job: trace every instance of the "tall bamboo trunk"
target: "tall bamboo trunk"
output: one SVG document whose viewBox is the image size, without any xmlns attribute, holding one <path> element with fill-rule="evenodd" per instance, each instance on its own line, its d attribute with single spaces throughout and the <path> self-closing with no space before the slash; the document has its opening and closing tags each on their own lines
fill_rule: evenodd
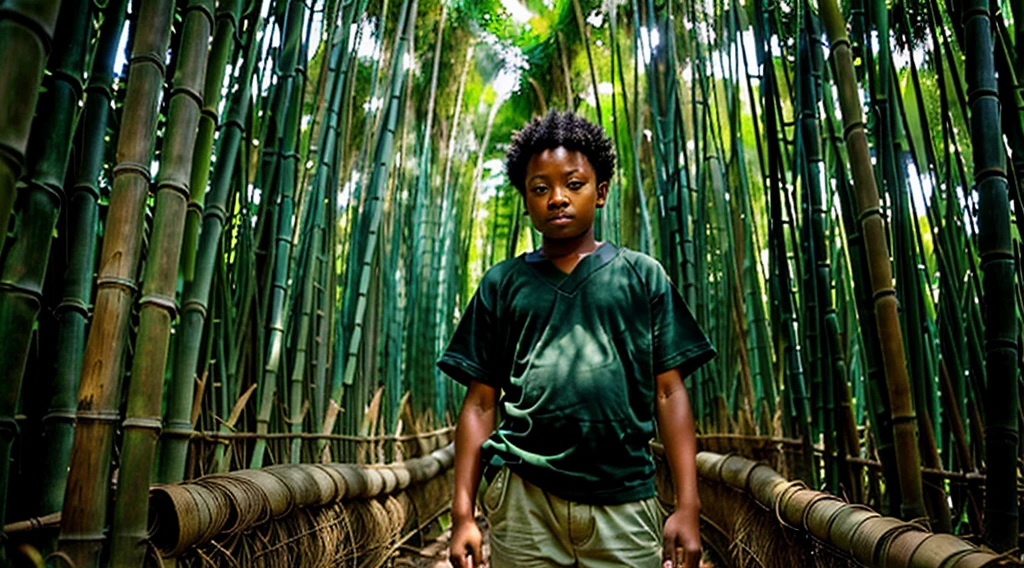
<svg viewBox="0 0 1024 568">
<path fill-rule="evenodd" d="M 767 47 L 770 30 L 767 12 L 763 3 L 759 2 L 755 5 L 760 31 L 758 56 L 764 70 L 763 104 L 767 150 L 767 175 L 769 218 L 769 260 L 771 267 L 770 291 L 773 303 L 772 320 L 781 322 L 776 331 L 777 373 L 782 376 L 784 387 L 783 413 L 789 423 L 789 434 L 802 439 L 804 455 L 801 460 L 802 474 L 807 481 L 816 484 L 817 472 L 814 462 L 810 415 L 805 385 L 802 353 L 798 346 L 797 317 L 792 300 L 790 272 L 785 241 L 782 211 L 782 178 L 783 172 L 777 109 L 778 89 L 776 71 Z"/>
<path fill-rule="evenodd" d="M 120 381 L 124 363 L 129 321 L 137 287 L 135 277 L 141 251 L 144 214 L 151 175 L 149 168 L 164 80 L 164 58 L 168 50 L 174 3 L 170 0 L 141 2 L 118 144 L 117 160 L 98 273 L 94 318 L 86 345 L 82 369 L 75 436 L 71 457 L 67 490 L 63 511 L 59 547 L 80 568 L 91 568 L 99 565 L 104 542 L 113 440 L 119 419 Z"/>
<path fill-rule="evenodd" d="M 209 198 L 202 211 L 203 219 L 193 278 L 184 289 L 180 330 L 167 394 L 168 398 L 160 449 L 159 469 L 156 480 L 161 483 L 175 483 L 183 479 L 192 427 L 191 416 L 195 379 L 201 351 L 201 336 L 207 318 L 211 291 L 224 227 L 227 222 L 229 206 L 250 103 L 252 81 L 242 81 L 230 100 L 226 113 L 227 118 L 221 126 L 218 159 L 214 169 Z M 246 39 L 247 43 L 243 67 L 239 77 L 251 77 L 255 71 L 258 60 L 256 49 L 259 45 L 257 19 L 253 19 Z M 193 186 L 193 192 L 202 190 Z M 218 53 L 211 49 L 211 55 Z"/>
<path fill-rule="evenodd" d="M 934 432 L 929 414 L 930 381 L 926 361 L 927 348 L 922 329 L 927 323 L 922 314 L 924 307 L 919 286 L 917 254 L 911 232 L 913 228 L 905 170 L 906 157 L 903 151 L 898 89 L 892 80 L 892 66 L 888 41 L 880 41 L 877 54 L 878 64 L 874 77 L 876 89 L 874 95 L 875 111 L 878 115 L 876 145 L 879 150 L 878 165 L 893 206 L 893 242 L 897 289 L 902 300 L 903 327 L 908 348 L 907 361 L 916 414 L 919 450 L 924 464 L 930 467 L 940 467 Z M 951 532 L 951 521 L 945 493 L 941 488 L 928 486 L 922 489 L 932 528 L 935 532 Z M 883 0 L 872 2 L 874 22 L 880 38 L 889 38 L 888 8 Z"/>
<path fill-rule="evenodd" d="M 433 366 L 434 350 L 427 340 L 432 319 L 429 302 L 422 299 L 429 297 L 430 275 L 429 268 L 434 254 L 431 237 L 432 224 L 429 220 L 436 207 L 436 192 L 435 184 L 430 183 L 433 170 L 433 135 L 439 73 L 442 56 L 441 49 L 447 15 L 447 4 L 441 2 L 441 13 L 439 17 L 433 56 L 431 79 L 423 137 L 419 160 L 420 166 L 412 199 L 412 228 L 414 240 L 406 269 L 410 283 L 407 301 L 407 316 L 405 352 L 408 362 L 406 377 L 407 391 L 411 393 L 410 401 L 415 411 L 421 413 L 431 406 L 434 381 Z"/>
<path fill-rule="evenodd" d="M 219 106 L 221 102 L 224 77 L 228 61 L 238 62 L 232 55 L 239 52 L 236 37 L 239 32 L 243 0 L 225 0 L 217 7 L 215 36 L 210 51 L 208 67 L 203 92 L 203 107 L 191 166 L 190 189 L 190 200 L 187 215 L 181 257 L 181 274 L 186 283 L 191 282 L 194 277 L 197 241 L 203 213 L 206 185 L 209 180 L 211 159 L 214 153 L 214 136 L 219 124 Z M 239 77 L 251 82 L 251 75 Z"/>
<path fill-rule="evenodd" d="M 844 134 L 852 170 L 856 194 L 857 212 L 867 252 L 869 285 L 872 290 L 892 419 L 902 500 L 901 516 L 906 519 L 922 518 L 926 514 L 923 505 L 919 454 L 916 441 L 915 416 L 896 301 L 884 224 L 880 212 L 880 202 L 867 143 L 850 45 L 843 18 L 835 0 L 820 0 L 821 18 L 831 43 L 830 53 L 835 66 L 844 126 Z"/>
<path fill-rule="evenodd" d="M 159 171 L 156 181 L 155 212 L 140 301 L 139 325 L 127 395 L 126 417 L 123 426 L 123 442 L 111 533 L 110 566 L 132 568 L 141 566 L 147 550 L 148 524 L 148 493 L 161 423 L 163 382 L 167 360 L 172 320 L 177 314 L 176 286 L 186 211 L 189 200 L 189 180 L 202 100 L 200 94 L 205 76 L 209 43 L 214 23 L 213 0 L 191 0 L 182 15 L 182 35 L 176 56 L 175 71 Z"/>
<path fill-rule="evenodd" d="M 50 71 L 43 83 L 45 91 L 39 99 L 35 111 L 40 119 L 34 121 L 28 145 L 26 187 L 21 193 L 18 231 L 9 246 L 0 277 L 0 331 L 4 336 L 0 350 L 0 382 L 3 386 L 0 402 L 0 519 L 4 519 L 7 511 L 8 477 L 12 444 L 17 436 L 15 415 L 33 336 L 33 328 L 40 310 L 53 235 L 62 203 L 66 198 L 64 190 L 65 175 L 82 91 L 83 75 L 90 36 L 90 6 L 86 3 L 67 3 L 61 11 L 56 30 L 62 39 L 51 56 Z M 51 457 L 39 454 L 46 461 Z"/>
<path fill-rule="evenodd" d="M 815 42 L 818 35 L 814 33 L 809 6 L 805 3 L 802 7 L 804 14 L 804 32 L 801 36 L 802 52 L 797 65 L 797 80 L 799 85 L 796 108 L 800 125 L 798 146 L 804 154 L 795 161 L 801 166 L 799 173 L 803 180 L 805 211 L 804 229 L 805 239 L 806 285 L 802 291 L 805 295 L 806 327 L 811 346 L 811 365 L 817 392 L 814 398 L 820 406 L 817 413 L 824 443 L 825 485 L 830 491 L 839 492 L 839 466 L 836 446 L 835 381 L 846 378 L 834 376 L 833 359 L 837 354 L 831 352 L 826 319 L 836 315 L 831 300 L 831 271 L 825 236 L 827 220 L 825 208 L 824 189 L 821 185 L 823 162 L 821 151 L 819 122 L 817 114 L 821 54 Z"/>
<path fill-rule="evenodd" d="M 983 535 L 988 545 L 1001 553 L 1018 547 L 1017 463 L 1019 401 L 1017 379 L 1017 356 L 1018 326 L 1015 296 L 1015 262 L 1011 240 L 1010 213 L 997 84 L 995 74 L 988 0 L 968 0 L 964 5 L 965 53 L 974 165 L 974 181 L 979 196 L 978 245 L 982 268 L 985 332 L 985 364 L 987 379 L 985 398 L 985 429 L 987 478 Z"/>
<path fill-rule="evenodd" d="M 341 404 L 343 394 L 355 381 L 359 353 L 364 337 L 364 324 L 367 313 L 367 297 L 370 287 L 382 214 L 384 189 L 389 177 L 394 145 L 394 139 L 404 82 L 408 73 L 401 65 L 411 30 L 414 28 L 418 1 L 404 0 L 398 23 L 396 46 L 392 53 L 390 92 L 382 110 L 383 116 L 374 153 L 372 174 L 367 185 L 368 199 L 364 214 L 368 216 L 364 235 L 353 235 L 364 246 L 349 250 L 349 270 L 356 270 L 347 280 L 355 285 L 354 295 L 351 290 L 346 292 L 353 303 L 352 311 L 353 319 L 348 325 L 351 332 L 346 339 L 347 348 L 335 352 L 335 379 L 332 383 L 330 398 L 335 404 Z M 327 413 L 322 430 L 328 433 L 333 431 L 337 418 L 337 413 Z M 347 408 L 359 408 L 347 401 Z M 358 418 L 349 414 L 350 421 Z M 461 90 L 457 101 L 461 101 Z M 320 452 L 325 448 L 321 443 Z"/>
<path fill-rule="evenodd" d="M 78 126 L 76 158 L 78 165 L 68 197 L 67 216 L 68 266 L 63 278 L 61 300 L 54 311 L 58 324 L 55 349 L 57 356 L 48 389 L 44 389 L 44 395 L 49 397 L 46 413 L 43 418 L 40 455 L 49 456 L 41 465 L 38 477 L 39 496 L 38 505 L 28 513 L 33 516 L 42 516 L 59 511 L 63 505 L 69 459 L 73 440 L 77 390 L 81 371 L 92 292 L 99 212 L 99 177 L 102 171 L 106 131 L 111 108 L 111 87 L 113 80 L 113 66 L 125 17 L 127 0 L 117 0 L 107 4 L 99 34 L 99 42 L 92 66 L 81 120 Z"/>
<path fill-rule="evenodd" d="M 389 178 L 394 151 L 395 136 L 401 105 L 400 100 L 408 73 L 401 65 L 410 42 L 416 21 L 418 0 L 404 0 L 397 29 L 398 37 L 391 58 L 391 80 L 388 98 L 382 110 L 382 117 L 374 151 L 373 168 L 367 187 L 367 211 L 368 221 L 364 224 L 365 234 L 358 236 L 363 248 L 350 251 L 358 262 L 355 266 L 358 273 L 355 306 L 348 347 L 345 353 L 344 376 L 343 382 L 346 387 L 354 384 L 359 358 L 360 347 L 369 335 L 364 331 L 374 327 L 364 325 L 369 315 L 368 296 L 375 266 L 379 261 L 376 254 L 380 238 L 379 234 L 383 215 L 385 190 Z M 356 409 L 362 408 L 352 400 L 347 400 L 345 406 L 351 419 L 357 419 Z M 375 352 L 371 349 L 366 349 L 367 355 Z"/>
<path fill-rule="evenodd" d="M 6 233 L 16 194 L 15 185 L 24 167 L 26 151 L 41 81 L 57 23 L 61 0 L 8 0 L 0 11 L 0 58 L 5 64 L 0 66 L 0 108 L 5 109 L 0 115 L 0 231 Z M 4 239 L 0 236 L 0 246 Z"/>
<path fill-rule="evenodd" d="M 274 114 L 278 125 L 277 134 L 279 140 L 276 173 L 272 183 L 279 200 L 276 212 L 276 225 L 273 229 L 275 237 L 268 242 L 273 252 L 273 264 L 269 265 L 271 286 L 264 292 L 269 294 L 267 306 L 267 348 L 260 383 L 260 397 L 257 419 L 257 432 L 264 435 L 268 432 L 282 361 L 286 317 L 284 310 L 288 267 L 291 251 L 291 228 L 298 157 L 297 146 L 299 119 L 303 84 L 299 75 L 301 38 L 306 16 L 306 6 L 301 0 L 292 0 L 288 5 L 285 23 L 285 37 L 278 72 L 279 79 Z M 251 468 L 262 467 L 266 444 L 266 439 L 257 439 L 250 463 Z M 267 200 L 268 205 L 275 201 Z"/>
</svg>

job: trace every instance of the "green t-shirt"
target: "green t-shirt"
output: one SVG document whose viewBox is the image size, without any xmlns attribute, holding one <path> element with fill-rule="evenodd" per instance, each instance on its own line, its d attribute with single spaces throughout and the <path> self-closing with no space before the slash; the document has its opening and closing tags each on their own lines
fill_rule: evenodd
<svg viewBox="0 0 1024 568">
<path fill-rule="evenodd" d="M 658 262 L 646 255 L 604 243 L 593 253 L 582 259 L 568 275 L 534 251 L 492 266 L 469 303 L 437 367 L 462 384 L 476 380 L 501 389 L 501 424 L 481 448 L 486 463 L 505 464 L 525 479 L 564 499 L 595 504 L 618 504 L 654 496 L 653 463 L 647 446 L 654 433 L 655 375 L 677 367 L 685 377 L 712 358 L 716 352 Z"/>
</svg>

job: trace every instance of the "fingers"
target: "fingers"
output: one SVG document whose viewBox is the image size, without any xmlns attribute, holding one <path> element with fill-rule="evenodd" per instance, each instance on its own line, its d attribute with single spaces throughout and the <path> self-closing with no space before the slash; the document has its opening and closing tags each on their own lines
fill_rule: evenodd
<svg viewBox="0 0 1024 568">
<path fill-rule="evenodd" d="M 702 556 L 701 551 L 699 548 L 691 550 L 681 548 L 676 550 L 681 563 L 676 565 L 687 568 L 699 568 L 700 561 Z"/>
<path fill-rule="evenodd" d="M 479 539 L 471 543 L 469 547 L 469 552 L 471 556 L 470 563 L 470 568 L 476 565 L 482 566 L 485 564 L 482 560 L 483 557 L 481 549 L 482 545 Z"/>
<path fill-rule="evenodd" d="M 676 540 L 674 534 L 667 532 L 668 533 L 663 535 L 663 551 L 662 555 L 663 561 L 662 568 L 676 568 L 675 560 Z"/>
<path fill-rule="evenodd" d="M 688 550 L 681 546 L 674 546 L 668 545 L 663 554 L 663 561 L 662 568 L 699 568 L 700 559 L 702 555 L 700 549 L 692 550 Z"/>
<path fill-rule="evenodd" d="M 454 568 L 467 568 L 465 551 L 463 549 L 462 551 L 458 550 L 453 547 L 450 552 L 450 556 L 449 559 L 453 567 Z"/>
</svg>

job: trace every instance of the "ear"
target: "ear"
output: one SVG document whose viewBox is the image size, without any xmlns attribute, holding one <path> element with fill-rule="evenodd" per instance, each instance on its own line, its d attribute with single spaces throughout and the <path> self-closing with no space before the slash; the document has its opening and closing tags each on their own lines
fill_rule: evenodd
<svg viewBox="0 0 1024 568">
<path fill-rule="evenodd" d="M 601 181 L 597 186 L 597 197 L 596 204 L 599 209 L 605 205 L 609 189 L 609 181 Z"/>
</svg>

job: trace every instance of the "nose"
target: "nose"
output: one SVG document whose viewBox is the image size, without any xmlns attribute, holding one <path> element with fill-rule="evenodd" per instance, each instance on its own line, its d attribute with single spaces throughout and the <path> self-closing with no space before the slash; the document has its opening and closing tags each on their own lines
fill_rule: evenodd
<svg viewBox="0 0 1024 568">
<path fill-rule="evenodd" d="M 548 206 L 549 210 L 554 210 L 566 207 L 569 203 L 566 191 L 562 188 L 558 187 L 554 187 L 550 193 L 549 196 Z"/>
</svg>

